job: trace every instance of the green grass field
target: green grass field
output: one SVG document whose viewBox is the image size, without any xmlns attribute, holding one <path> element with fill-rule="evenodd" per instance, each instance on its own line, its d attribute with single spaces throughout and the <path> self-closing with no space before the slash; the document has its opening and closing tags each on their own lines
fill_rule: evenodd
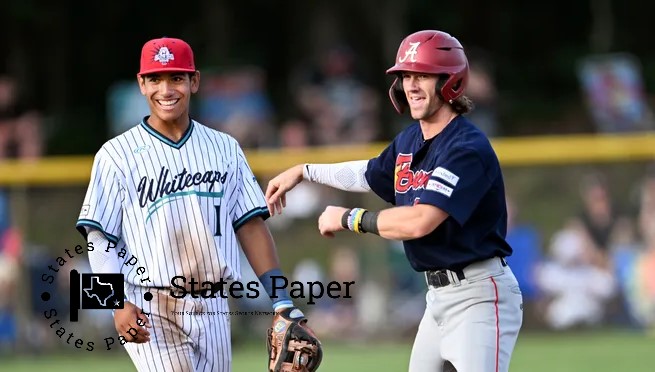
<svg viewBox="0 0 655 372">
<path fill-rule="evenodd" d="M 621 332 L 547 334 L 534 334 L 526 333 L 521 336 L 513 357 L 511 371 L 548 372 L 600 372 L 619 371 L 642 372 L 653 371 L 655 367 L 655 337 L 647 337 L 642 334 Z M 324 360 L 319 370 L 323 372 L 350 371 L 364 372 L 368 371 L 377 372 L 406 371 L 411 346 L 407 344 L 394 345 L 389 343 L 348 345 L 337 343 L 326 343 Z M 31 372 L 63 372 L 92 370 L 96 372 L 121 371 L 130 371 L 135 370 L 126 355 L 121 353 L 102 357 L 98 355 L 91 356 L 80 353 L 70 356 L 16 358 L 1 357 L 0 364 L 0 371 Z M 237 348 L 234 353 L 234 372 L 265 371 L 264 345 Z"/>
</svg>

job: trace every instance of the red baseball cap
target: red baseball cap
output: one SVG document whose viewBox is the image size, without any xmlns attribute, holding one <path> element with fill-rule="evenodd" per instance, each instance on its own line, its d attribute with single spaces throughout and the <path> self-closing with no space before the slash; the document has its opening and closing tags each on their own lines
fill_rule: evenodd
<svg viewBox="0 0 655 372">
<path fill-rule="evenodd" d="M 193 52 L 189 44 L 180 39 L 172 38 L 160 38 L 151 40 L 145 43 L 142 49 L 141 55 L 139 75 L 163 72 L 196 72 L 194 60 Z"/>
</svg>

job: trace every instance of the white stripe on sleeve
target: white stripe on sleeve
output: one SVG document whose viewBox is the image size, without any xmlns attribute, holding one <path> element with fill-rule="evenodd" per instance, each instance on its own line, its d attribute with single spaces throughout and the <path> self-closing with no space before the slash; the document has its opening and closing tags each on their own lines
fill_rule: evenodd
<svg viewBox="0 0 655 372">
<path fill-rule="evenodd" d="M 233 227 L 236 230 L 247 221 L 256 216 L 261 216 L 265 218 L 269 216 L 263 192 L 254 175 L 240 146 L 236 145 L 237 156 L 236 189 L 236 198 L 231 199 L 230 211 L 232 215 Z"/>
</svg>

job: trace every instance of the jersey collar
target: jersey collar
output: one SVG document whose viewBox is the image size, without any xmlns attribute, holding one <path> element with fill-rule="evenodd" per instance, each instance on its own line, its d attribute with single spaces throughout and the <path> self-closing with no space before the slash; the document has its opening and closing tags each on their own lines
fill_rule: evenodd
<svg viewBox="0 0 655 372">
<path fill-rule="evenodd" d="M 191 136 L 194 126 L 194 121 L 190 118 L 189 126 L 179 141 L 176 142 L 171 140 L 163 135 L 147 123 L 149 116 L 145 116 L 140 124 L 148 133 L 158 139 L 165 144 L 170 146 L 176 149 L 180 149 L 187 141 Z"/>
<path fill-rule="evenodd" d="M 431 138 L 426 140 L 423 136 L 420 125 L 420 122 L 417 122 L 417 126 L 418 134 L 417 142 L 422 145 L 427 144 L 434 141 L 437 137 L 447 137 L 450 131 L 454 130 L 455 126 L 459 124 L 460 118 L 463 116 L 457 115 L 445 126 L 443 130 Z"/>
</svg>

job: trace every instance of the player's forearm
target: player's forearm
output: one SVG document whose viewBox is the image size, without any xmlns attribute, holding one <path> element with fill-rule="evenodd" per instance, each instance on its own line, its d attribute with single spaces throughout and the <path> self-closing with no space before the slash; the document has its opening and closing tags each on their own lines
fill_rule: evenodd
<svg viewBox="0 0 655 372">
<path fill-rule="evenodd" d="M 345 228 L 358 232 L 369 232 L 379 235 L 384 238 L 392 240 L 408 240 L 420 238 L 427 235 L 436 229 L 448 216 L 445 212 L 433 206 L 420 204 L 413 206 L 402 206 L 386 209 L 379 212 L 374 212 L 359 208 L 347 210 L 341 218 L 341 225 Z"/>
<path fill-rule="evenodd" d="M 378 230 L 381 237 L 394 240 L 407 240 L 419 238 L 428 234 L 434 229 L 433 225 L 424 214 L 424 209 L 407 206 L 401 206 L 383 210 L 379 212 L 378 221 Z"/>
<path fill-rule="evenodd" d="M 94 249 L 88 252 L 90 266 L 93 273 L 121 273 L 121 263 L 115 249 L 107 249 L 110 243 L 102 232 L 92 229 L 88 233 L 88 242 L 93 244 Z"/>
<path fill-rule="evenodd" d="M 273 239 L 264 221 L 260 218 L 254 218 L 241 226 L 237 232 L 237 236 L 244 253 L 255 274 L 259 276 L 272 269 L 279 267 L 279 262 Z"/>
<path fill-rule="evenodd" d="M 285 308 L 294 306 L 293 302 L 284 288 L 280 288 L 274 285 L 275 281 L 279 281 L 283 275 L 282 271 L 279 268 L 279 262 L 273 239 L 267 227 L 261 218 L 254 218 L 245 224 L 236 232 L 245 255 L 267 294 L 271 299 L 274 311 L 278 311 Z"/>
<path fill-rule="evenodd" d="M 303 168 L 303 179 L 314 183 L 318 183 L 345 191 L 356 192 L 367 192 L 371 190 L 364 175 L 367 168 L 368 160 L 353 161 L 330 164 L 305 164 Z"/>
</svg>

